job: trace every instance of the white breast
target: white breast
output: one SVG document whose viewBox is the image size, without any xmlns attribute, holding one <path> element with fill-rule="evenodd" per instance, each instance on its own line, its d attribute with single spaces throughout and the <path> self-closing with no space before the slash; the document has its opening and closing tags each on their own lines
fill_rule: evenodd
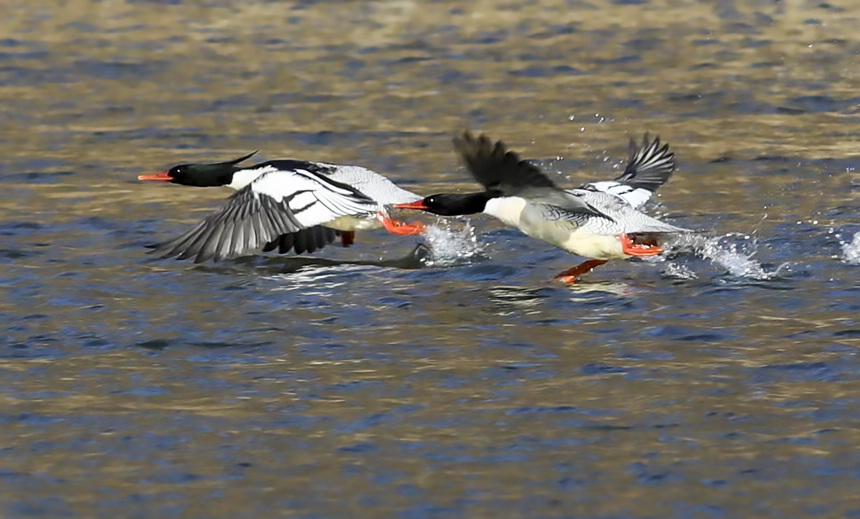
<svg viewBox="0 0 860 519">
<path fill-rule="evenodd" d="M 489 199 L 483 212 L 497 218 L 508 225 L 520 228 L 520 218 L 526 206 L 526 200 L 520 197 L 498 197 Z"/>
</svg>

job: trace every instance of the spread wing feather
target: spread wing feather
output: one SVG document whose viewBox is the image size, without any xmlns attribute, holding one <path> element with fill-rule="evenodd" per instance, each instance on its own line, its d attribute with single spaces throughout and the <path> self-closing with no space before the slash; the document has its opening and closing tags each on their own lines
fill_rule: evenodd
<svg viewBox="0 0 860 519">
<path fill-rule="evenodd" d="M 297 253 L 316 250 L 335 239 L 330 232 L 314 231 L 316 227 L 342 216 L 353 216 L 372 213 L 378 210 L 378 203 L 347 185 L 338 183 L 326 177 L 302 170 L 288 172 L 277 170 L 261 176 L 251 184 L 236 192 L 219 211 L 206 218 L 192 229 L 176 238 L 156 246 L 153 251 L 163 257 L 194 258 L 195 263 L 211 260 L 217 261 L 242 255 L 263 248 L 295 249 Z M 293 234 L 288 240 L 282 236 Z M 284 186 L 289 186 L 289 192 L 285 192 Z M 291 175 L 287 180 L 283 175 Z"/>
<path fill-rule="evenodd" d="M 601 181 L 585 184 L 581 189 L 594 192 L 602 192 L 618 197 L 631 206 L 635 208 L 642 206 L 650 198 L 653 193 L 669 179 L 675 168 L 674 152 L 669 151 L 668 144 L 662 144 L 658 135 L 652 142 L 647 134 L 643 138 L 641 146 L 637 146 L 634 140 L 630 140 L 628 161 L 624 171 L 620 176 L 611 181 Z"/>
<path fill-rule="evenodd" d="M 474 137 L 470 131 L 464 131 L 461 135 L 454 138 L 454 146 L 476 181 L 483 185 L 487 191 L 498 190 L 504 195 L 509 195 L 523 188 L 530 187 L 538 188 L 542 187 L 549 188 L 555 187 L 553 181 L 542 172 L 539 168 L 520 158 L 517 153 L 507 150 L 505 144 L 501 141 L 494 143 L 485 135 Z"/>
</svg>

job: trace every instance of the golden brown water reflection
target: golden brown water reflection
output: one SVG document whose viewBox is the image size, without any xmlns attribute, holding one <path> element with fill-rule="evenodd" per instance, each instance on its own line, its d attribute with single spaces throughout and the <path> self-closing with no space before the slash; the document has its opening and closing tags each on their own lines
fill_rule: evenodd
<svg viewBox="0 0 860 519">
<path fill-rule="evenodd" d="M 0 503 L 4 517 L 669 517 L 857 517 L 860 306 L 857 266 L 844 261 L 839 242 L 858 232 L 858 13 L 852 2 L 698 2 L 675 0 L 448 2 L 118 2 L 10 2 L 0 19 L 1 180 L 0 233 L 2 344 Z M 180 162 L 229 158 L 256 148 L 262 158 L 288 157 L 364 164 L 421 193 L 473 187 L 450 148 L 451 133 L 465 127 L 486 131 L 536 160 L 568 185 L 616 173 L 629 137 L 655 131 L 673 145 L 681 167 L 651 211 L 716 237 L 696 255 L 682 246 L 664 261 L 609 264 L 569 290 L 550 280 L 578 260 L 481 217 L 472 220 L 482 252 L 448 267 L 424 267 L 412 254 L 417 240 L 370 232 L 351 249 L 326 248 L 319 257 L 362 264 L 313 264 L 313 260 L 257 257 L 202 267 L 145 257 L 143 245 L 174 235 L 216 207 L 226 192 L 139 184 L 135 177 Z"/>
</svg>

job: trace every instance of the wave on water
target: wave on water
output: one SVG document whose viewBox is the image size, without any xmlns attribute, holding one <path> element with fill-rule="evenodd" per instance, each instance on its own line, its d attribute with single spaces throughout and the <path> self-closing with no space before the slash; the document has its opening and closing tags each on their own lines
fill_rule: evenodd
<svg viewBox="0 0 860 519">
<path fill-rule="evenodd" d="M 738 233 L 729 233 L 721 236 L 711 237 L 694 234 L 688 234 L 677 237 L 671 244 L 671 248 L 678 250 L 690 249 L 697 255 L 724 269 L 733 277 L 757 280 L 768 280 L 773 279 L 779 275 L 781 270 L 789 266 L 786 262 L 771 270 L 766 269 L 760 262 L 752 257 L 758 252 L 757 240 L 755 236 Z M 696 279 L 696 274 L 687 265 L 671 262 L 664 273 L 669 276 L 680 279 Z"/>
<path fill-rule="evenodd" d="M 843 260 L 848 263 L 855 264 L 860 264 L 860 232 L 858 232 L 853 235 L 853 240 L 849 242 L 846 240 L 840 240 L 840 244 L 842 245 L 843 255 Z"/>
<path fill-rule="evenodd" d="M 457 220 L 447 219 L 440 221 L 433 225 L 428 226 L 424 234 L 424 238 L 430 250 L 430 255 L 424 260 L 427 267 L 446 267 L 465 264 L 483 257 L 484 245 L 478 241 L 475 229 L 468 220 L 462 228 L 457 228 Z"/>
</svg>

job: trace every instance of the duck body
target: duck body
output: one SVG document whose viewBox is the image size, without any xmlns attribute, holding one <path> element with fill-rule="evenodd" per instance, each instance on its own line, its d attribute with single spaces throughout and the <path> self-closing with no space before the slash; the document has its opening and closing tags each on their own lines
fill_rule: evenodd
<svg viewBox="0 0 860 519">
<path fill-rule="evenodd" d="M 391 220 L 388 215 L 389 205 L 418 200 L 420 196 L 400 188 L 383 176 L 364 167 L 295 160 L 273 160 L 246 167 L 236 166 L 253 154 L 228 162 L 209 164 L 184 164 L 155 175 L 141 175 L 139 180 L 158 180 L 199 187 L 227 186 L 237 191 L 222 208 L 179 237 L 155 246 L 154 251 L 163 257 L 194 258 L 195 262 L 231 258 L 257 250 L 287 252 L 292 249 L 297 253 L 312 252 L 325 246 L 340 236 L 345 247 L 353 242 L 355 231 L 384 227 L 394 234 L 416 234 L 424 230 L 422 225 L 407 226 Z"/>
<path fill-rule="evenodd" d="M 600 260 L 623 259 L 631 256 L 625 252 L 620 238 L 622 234 L 652 237 L 657 234 L 687 232 L 687 230 L 660 221 L 641 212 L 615 195 L 585 189 L 563 190 L 544 189 L 523 190 L 516 196 L 494 198 L 488 201 L 484 212 L 498 218 L 508 225 L 518 228 L 527 235 L 547 242 L 574 254 L 587 258 Z M 576 211 L 584 203 L 596 210 L 597 214 L 586 214 Z"/>
<path fill-rule="evenodd" d="M 345 232 L 378 229 L 385 227 L 376 216 L 379 211 L 388 214 L 388 209 L 391 205 L 418 201 L 421 196 L 401 188 L 382 175 L 363 167 L 293 160 L 274 160 L 258 164 L 250 168 L 237 171 L 228 187 L 239 190 L 251 185 L 252 191 L 275 198 L 290 197 L 290 206 L 298 208 L 311 207 L 320 201 L 318 196 L 321 189 L 326 189 L 343 196 L 342 202 L 349 200 L 351 196 L 362 196 L 376 204 L 360 208 L 354 208 L 350 214 L 335 217 L 325 223 L 325 227 Z M 330 209 L 332 215 L 350 211 L 344 207 L 340 210 L 324 202 L 318 210 Z M 308 181 L 310 186 L 301 186 Z"/>
<path fill-rule="evenodd" d="M 534 165 L 522 160 L 500 142 L 493 144 L 486 136 L 474 137 L 467 131 L 453 141 L 474 178 L 485 187 L 485 192 L 462 195 L 443 194 L 433 195 L 418 202 L 396 205 L 400 208 L 421 209 L 443 215 L 484 213 L 494 216 L 508 225 L 516 227 L 526 234 L 588 259 L 588 261 L 557 276 L 570 284 L 581 274 L 611 259 L 622 259 L 634 256 L 651 256 L 663 252 L 658 243 L 665 235 L 692 232 L 649 216 L 639 210 L 657 188 L 667 181 L 674 169 L 674 154 L 657 138 L 652 141 L 646 136 L 640 147 L 631 140 L 629 160 L 623 173 L 614 180 L 589 183 L 574 189 L 561 189 Z"/>
</svg>

